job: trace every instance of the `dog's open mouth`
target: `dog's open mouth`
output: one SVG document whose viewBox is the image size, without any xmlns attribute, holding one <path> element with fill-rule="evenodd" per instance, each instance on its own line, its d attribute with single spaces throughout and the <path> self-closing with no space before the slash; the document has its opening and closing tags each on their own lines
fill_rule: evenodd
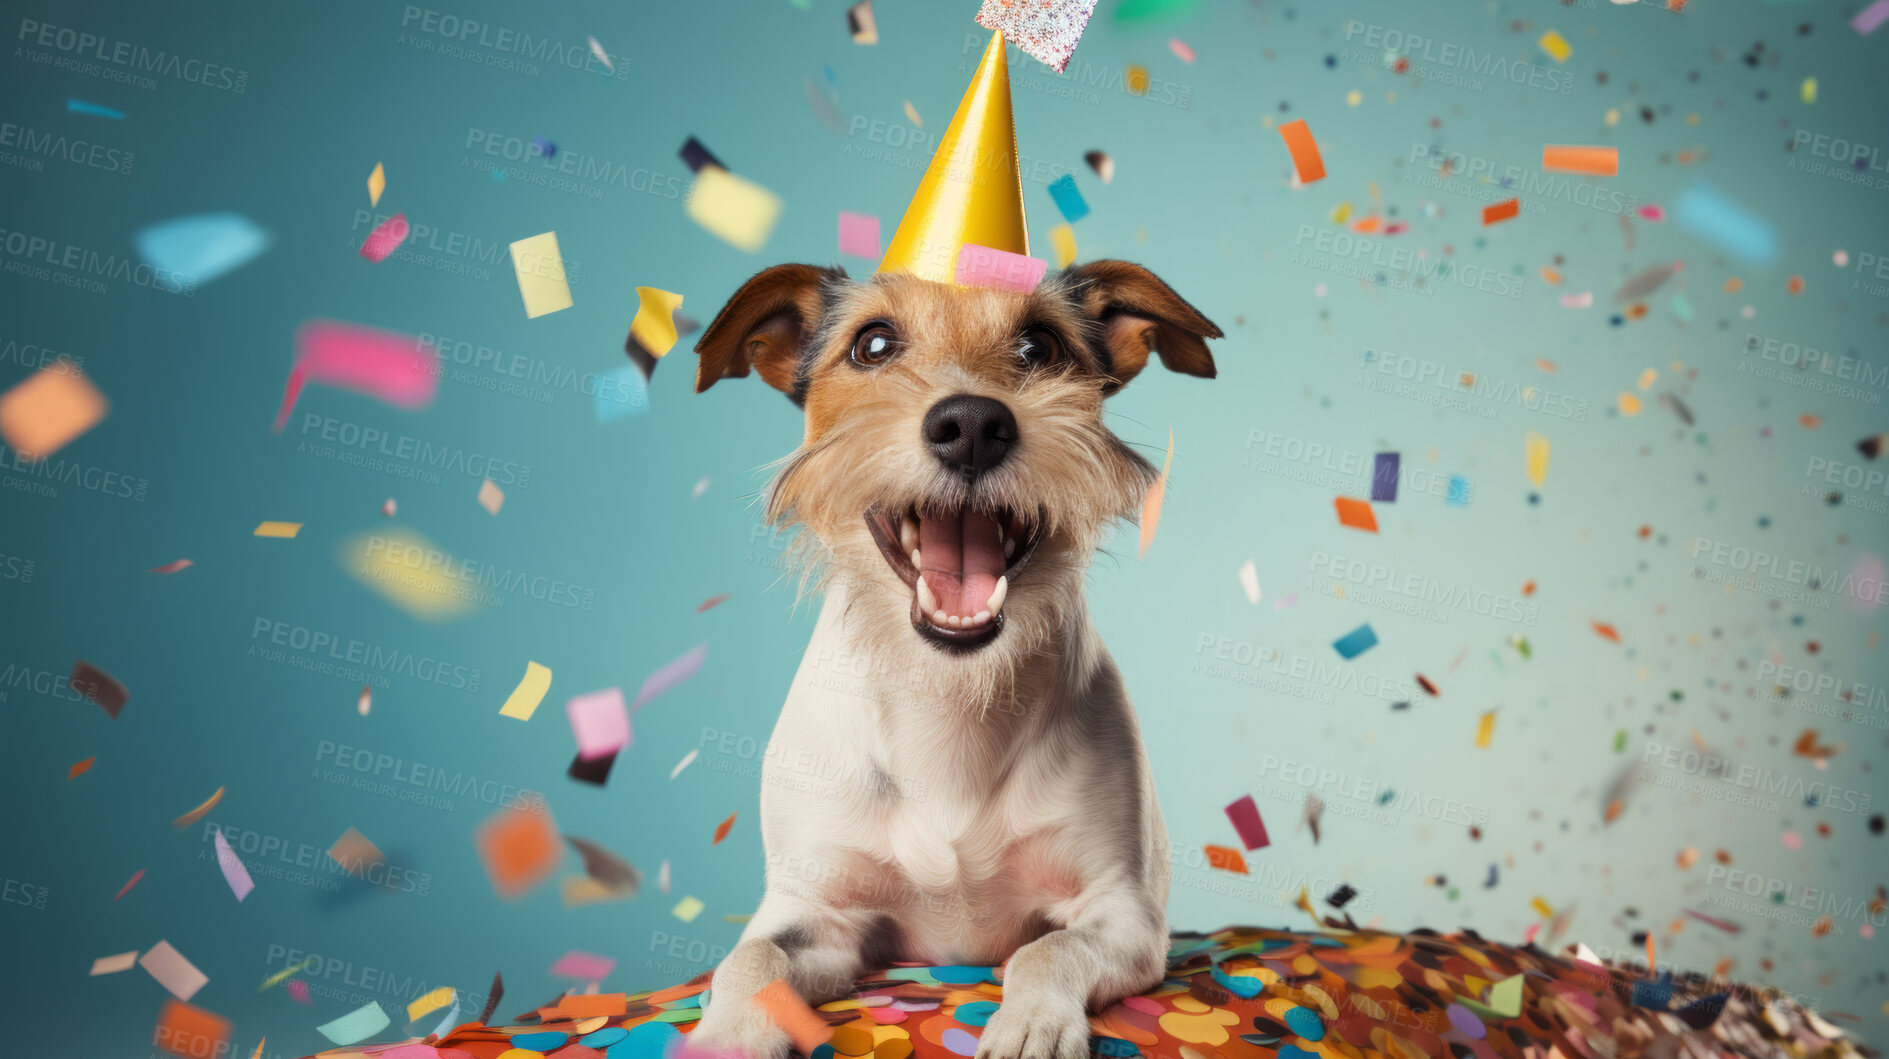
<svg viewBox="0 0 1889 1059">
<path fill-rule="evenodd" d="M 1003 607 L 1017 577 L 1040 542 L 1042 518 L 1005 509 L 913 507 L 898 511 L 877 505 L 865 513 L 865 522 L 890 567 L 913 592 L 911 620 L 919 634 L 938 646 L 965 649 L 979 647 L 993 639 L 1004 627 Z"/>
</svg>

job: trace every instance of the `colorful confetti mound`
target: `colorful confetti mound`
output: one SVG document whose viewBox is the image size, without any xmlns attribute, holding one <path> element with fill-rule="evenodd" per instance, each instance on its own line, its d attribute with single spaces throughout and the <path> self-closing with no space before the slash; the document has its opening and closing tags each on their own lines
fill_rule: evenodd
<svg viewBox="0 0 1889 1059">
<path fill-rule="evenodd" d="M 1242 1059 L 1475 1057 L 1598 1059 L 1617 1056 L 1840 1056 L 1876 1054 L 1834 1025 L 1775 991 L 1613 964 L 1492 943 L 1468 931 L 1453 935 L 1339 929 L 1327 934 L 1232 926 L 1209 935 L 1174 934 L 1168 976 L 1158 987 L 1091 1015 L 1091 1053 L 1117 1059 Z M 683 985 L 637 994 L 568 994 L 504 1027 L 468 1022 L 441 1036 L 323 1052 L 326 1057 L 398 1054 L 401 1059 L 524 1056 L 655 1058 L 669 1053 L 699 1020 L 709 974 Z M 1004 999 L 997 968 L 900 966 L 860 981 L 853 995 L 818 1007 L 829 1036 L 812 1058 L 939 1059 L 974 1055 L 983 1028 Z"/>
</svg>

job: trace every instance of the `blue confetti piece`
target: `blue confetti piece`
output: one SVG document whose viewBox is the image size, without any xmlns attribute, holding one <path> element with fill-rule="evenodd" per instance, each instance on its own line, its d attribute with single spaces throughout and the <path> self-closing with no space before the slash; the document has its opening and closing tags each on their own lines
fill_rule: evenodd
<svg viewBox="0 0 1889 1059">
<path fill-rule="evenodd" d="M 541 136 L 533 139 L 532 144 L 545 159 L 554 158 L 558 151 L 557 144 Z"/>
<path fill-rule="evenodd" d="M 504 183 L 507 179 L 507 175 L 504 169 L 500 168 L 494 168 L 490 171 L 490 175 L 495 182 Z"/>
<path fill-rule="evenodd" d="M 829 84 L 836 83 L 837 78 L 836 71 L 829 65 L 824 65 L 824 74 Z"/>
<path fill-rule="evenodd" d="M 1666 972 L 1657 980 L 1642 979 L 1634 982 L 1631 1003 L 1635 1006 L 1664 1012 L 1668 1007 L 1674 990 L 1671 974 Z"/>
<path fill-rule="evenodd" d="M 1116 1059 L 1135 1059 L 1140 1053 L 1138 1048 L 1131 1042 L 1117 1038 L 1097 1036 L 1091 1036 L 1090 1041 L 1090 1050 L 1098 1054 Z"/>
<path fill-rule="evenodd" d="M 999 1007 L 999 1003 L 987 1001 L 978 1001 L 960 1005 L 954 1011 L 952 1016 L 958 1022 L 972 1026 L 985 1026 Z"/>
<path fill-rule="evenodd" d="M 69 97 L 67 104 L 68 112 L 107 118 L 115 120 L 124 120 L 126 116 L 123 112 L 97 104 L 84 101 Z"/>
<path fill-rule="evenodd" d="M 986 966 L 948 965 L 929 968 L 931 973 L 940 983 L 951 984 L 971 984 L 995 980 L 992 975 L 994 968 Z"/>
<path fill-rule="evenodd" d="M 591 1033 L 580 1038 L 579 1044 L 586 1047 L 597 1049 L 605 1049 L 623 1039 L 628 1034 L 628 1030 L 621 1027 L 609 1027 Z"/>
<path fill-rule="evenodd" d="M 1257 996 L 1264 988 L 1264 982 L 1257 977 L 1228 975 L 1216 966 L 1209 969 L 1215 982 L 1228 991 L 1243 998 L 1251 998 Z"/>
<path fill-rule="evenodd" d="M 670 1023 L 652 1021 L 641 1024 L 630 1030 L 626 1036 L 605 1050 L 606 1059 L 662 1059 L 670 1040 L 681 1035 Z"/>
<path fill-rule="evenodd" d="M 1350 661 L 1378 644 L 1378 638 L 1368 622 L 1333 642 L 1333 648 L 1345 659 Z"/>
<path fill-rule="evenodd" d="M 568 1034 L 552 1031 L 539 1032 L 513 1035 L 509 1044 L 514 1048 L 543 1052 L 551 1051 L 562 1047 L 568 1039 Z"/>
<path fill-rule="evenodd" d="M 1073 174 L 1067 174 L 1048 185 L 1048 191 L 1066 220 L 1073 224 L 1089 214 L 1091 211 L 1076 185 Z"/>
<path fill-rule="evenodd" d="M 1446 499 L 1447 504 L 1458 506 L 1467 506 L 1471 492 L 1470 484 L 1466 478 L 1458 475 L 1452 475 L 1450 479 Z"/>
<path fill-rule="evenodd" d="M 1708 186 L 1696 185 L 1682 193 L 1674 208 L 1676 218 L 1696 236 L 1746 261 L 1763 264 L 1773 261 L 1777 251 L 1777 238 L 1774 228 L 1761 218 Z"/>
<path fill-rule="evenodd" d="M 231 211 L 178 218 L 144 228 L 134 238 L 141 259 L 156 271 L 156 284 L 174 292 L 203 285 L 250 262 L 266 250 L 272 241 L 270 235 L 243 215 Z"/>
<path fill-rule="evenodd" d="M 1309 1041 L 1319 1041 L 1325 1034 L 1325 1026 L 1319 1015 L 1307 1008 L 1296 1006 L 1284 1013 L 1283 1020 L 1294 1033 Z"/>
<path fill-rule="evenodd" d="M 1281 1044 L 1277 1052 L 1277 1059 L 1320 1059 L 1315 1054 L 1298 1048 L 1290 1044 Z"/>
<path fill-rule="evenodd" d="M 634 364 L 627 365 L 601 376 L 594 397 L 595 418 L 601 424 L 644 414 L 649 410 L 647 383 L 640 369 Z"/>
<path fill-rule="evenodd" d="M 1370 499 L 1374 502 L 1394 502 L 1397 497 L 1400 468 L 1400 454 L 1394 452 L 1376 453 Z"/>
</svg>

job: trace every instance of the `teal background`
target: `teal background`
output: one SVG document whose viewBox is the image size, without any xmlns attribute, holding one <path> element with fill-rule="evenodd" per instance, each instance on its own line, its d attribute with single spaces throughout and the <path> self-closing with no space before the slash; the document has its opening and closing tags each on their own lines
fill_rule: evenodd
<svg viewBox="0 0 1889 1059">
<path fill-rule="evenodd" d="M 656 370 L 647 415 L 599 424 L 582 380 L 620 367 L 637 284 L 677 291 L 699 321 L 765 264 L 835 260 L 838 209 L 878 214 L 888 238 L 923 168 L 924 150 L 888 145 L 908 99 L 934 136 L 948 120 L 984 39 L 969 4 L 881 0 L 878 46 L 853 45 L 836 3 L 505 5 L 458 1 L 428 10 L 584 50 L 588 33 L 616 55 L 617 76 L 536 60 L 536 75 L 445 55 L 399 4 L 10 4 L 0 120 L 133 154 L 128 173 L 56 158 L 0 166 L 0 228 L 123 256 L 141 227 L 178 216 L 237 210 L 273 234 L 265 255 L 185 297 L 115 280 L 101 294 L 0 272 L 0 387 L 28 377 L 42 348 L 74 356 L 113 404 L 108 420 L 52 458 L 78 479 L 46 483 L 8 453 L 0 494 L 0 708 L 9 744 L 0 915 L 10 1046 L 45 1054 L 142 1054 L 165 993 L 141 970 L 89 979 L 91 959 L 168 940 L 211 978 L 194 1002 L 234 1020 L 236 1054 L 299 1055 L 327 1045 L 312 1028 L 372 1000 L 392 1012 L 437 984 L 476 994 L 502 969 L 507 1017 L 556 995 L 550 963 L 574 946 L 621 960 L 605 989 L 655 988 L 710 968 L 759 897 L 758 756 L 817 614 L 777 578 L 781 540 L 758 522 L 763 469 L 798 439 L 796 409 L 752 378 L 694 397 L 686 344 Z M 1841 572 L 1884 550 L 1886 498 L 1831 507 L 1813 457 L 1870 467 L 1854 443 L 1884 429 L 1880 384 L 1853 401 L 1742 373 L 1746 333 L 1880 363 L 1889 302 L 1857 257 L 1889 254 L 1885 188 L 1792 168 L 1797 129 L 1885 146 L 1883 46 L 1847 27 L 1857 4 L 1694 3 L 1681 13 L 1603 3 L 1219 3 L 1141 22 L 1099 12 L 1066 78 L 1014 60 L 1015 114 L 1034 248 L 1049 254 L 1049 179 L 1070 171 L 1094 212 L 1075 227 L 1082 256 L 1141 260 L 1227 329 L 1212 383 L 1151 370 L 1111 402 L 1113 429 L 1158 461 L 1172 427 L 1175 463 L 1157 541 L 1141 560 L 1129 526 L 1095 565 L 1092 610 L 1138 705 L 1177 856 L 1173 925 L 1309 924 L 1295 898 L 1354 884 L 1358 922 L 1460 928 L 1519 942 L 1542 900 L 1569 919 L 1559 940 L 1643 961 L 1635 931 L 1652 930 L 1660 963 L 1781 986 L 1882 1042 L 1884 916 L 1853 912 L 1822 938 L 1707 875 L 1721 848 L 1737 869 L 1859 903 L 1875 895 L 1888 861 L 1866 822 L 1882 803 L 1883 700 L 1848 722 L 1773 700 L 1765 661 L 1880 686 L 1882 611 L 1822 586 L 1785 601 L 1712 583 L 1733 570 L 1693 556 L 1702 537 Z M 471 843 L 491 800 L 425 805 L 325 782 L 327 743 L 545 794 L 560 829 L 614 849 L 648 873 L 637 899 L 566 910 L 551 882 L 516 903 L 496 897 Z M 1632 224 L 1564 200 L 1484 230 L 1474 181 L 1443 192 L 1411 182 L 1413 147 L 1464 153 L 1533 175 L 1542 143 L 1618 145 L 1621 175 L 1588 183 L 1664 207 L 1704 181 L 1776 229 L 1776 260 L 1748 264 L 1671 221 Z M 577 383 L 506 393 L 499 372 L 462 365 L 423 413 L 312 386 L 283 435 L 269 432 L 300 324 L 316 317 L 451 338 L 575 373 Z M 515 595 L 451 621 L 416 621 L 342 572 L 343 542 L 397 526 L 460 556 L 577 586 L 587 609 Z M 423 893 L 302 885 L 255 856 L 256 892 L 238 906 L 220 878 L 205 828 L 169 824 L 220 786 L 228 792 L 208 820 L 288 850 L 324 850 L 349 826 L 364 831 Z M 566 697 L 642 678 L 702 641 L 710 651 L 701 675 L 643 709 L 607 788 L 570 782 Z M 479 509 L 477 472 L 418 482 L 304 452 L 306 413 L 484 457 L 513 479 L 498 518 Z M 22 18 L 244 70 L 241 93 L 156 75 L 148 89 L 36 61 Z M 763 253 L 730 248 L 684 215 L 689 173 L 675 152 L 690 134 L 786 205 Z M 1388 70 L 1351 21 L 1552 68 L 1571 90 L 1424 83 Z M 1446 606 L 1442 622 L 1336 596 L 1321 552 L 1515 600 L 1533 579 L 1528 624 Z M 392 674 L 359 717 L 359 678 L 268 661 L 261 620 L 440 661 L 475 690 Z M 1369 388 L 1387 379 L 1367 349 L 1567 396 L 1583 422 L 1483 397 L 1464 411 Z M 1611 826 L 1601 816 L 1617 775 L 1696 736 L 1726 759 L 1785 781 L 1775 808 L 1726 800 L 1731 781 L 1664 766 L 1653 777 L 1706 782 L 1708 796 L 1642 782 Z M 1304 262 L 1299 227 L 1380 202 L 1384 220 L 1408 222 L 1361 281 Z M 572 193 L 483 172 L 468 132 L 550 141 L 607 167 Z M 1373 537 L 1337 526 L 1332 497 L 1363 494 L 1375 451 L 1401 451 L 1405 469 L 1468 480 L 1467 505 L 1405 486 Z M 573 274 L 573 309 L 526 320 L 504 245 L 554 229 Z M 358 257 L 366 175 L 380 161 L 389 179 L 380 207 L 438 232 L 378 266 Z M 1242 879 L 1205 868 L 1199 847 L 1236 842 L 1222 806 L 1256 794 L 1273 837 Z M 1417 248 L 1521 283 L 1517 299 L 1444 282 L 1421 294 L 1390 282 Z M 81 656 L 123 680 L 133 697 L 115 722 L 56 683 Z M 1297 190 L 1275 122 L 1307 118 L 1331 175 Z M 1638 320 L 1609 323 L 1623 279 L 1670 260 L 1685 264 Z M 551 693 L 529 724 L 496 715 L 529 659 L 554 669 Z M 255 984 L 291 963 L 290 950 L 324 957 L 311 1006 Z M 1379 810 L 1378 789 L 1469 806 L 1479 838 L 1457 811 Z M 1381 645 L 1346 664 L 1329 643 L 1368 620 Z M 1318 841 L 1299 821 L 1307 766 L 1327 807 Z M 1543 488 L 1522 471 L 1530 430 L 1554 445 Z M 1842 749 L 1821 768 L 1790 750 L 1805 727 Z M 1339 455 L 1265 465 L 1269 437 Z M 1143 99 L 1120 88 L 1124 64 L 1145 64 L 1157 86 Z M 808 81 L 837 101 L 840 133 L 815 117 Z M 250 536 L 263 519 L 305 522 L 294 541 Z M 1553 27 L 1574 47 L 1558 67 L 1533 42 Z M 141 497 L 85 487 L 106 474 L 144 481 Z M 123 122 L 66 112 L 68 97 L 124 110 Z M 1442 694 L 1371 693 L 1424 673 Z M 1105 186 L 1081 161 L 1099 147 L 1119 166 Z M 1235 573 L 1250 558 L 1265 596 L 1249 605 Z M 1734 936 L 1682 916 L 1688 907 L 1738 923 Z M 685 893 L 707 904 L 693 924 L 669 914 Z M 1494 709 L 1492 745 L 1472 746 L 1479 716 Z M 197 565 L 171 577 L 145 571 L 182 556 Z M 1697 418 L 1687 427 L 1659 395 L 1677 394 Z M 1845 792 L 1806 806 L 1814 781 Z"/>
</svg>

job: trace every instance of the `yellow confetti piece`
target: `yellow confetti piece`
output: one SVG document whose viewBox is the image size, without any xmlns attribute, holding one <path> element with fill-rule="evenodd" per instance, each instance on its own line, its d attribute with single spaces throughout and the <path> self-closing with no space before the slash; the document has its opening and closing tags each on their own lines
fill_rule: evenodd
<svg viewBox="0 0 1889 1059">
<path fill-rule="evenodd" d="M 1548 30 L 1538 41 L 1540 48 L 1558 63 L 1565 63 L 1571 54 L 1571 46 L 1567 40 L 1555 30 Z"/>
<path fill-rule="evenodd" d="M 435 619 L 464 613 L 472 607 L 474 599 L 490 594 L 464 578 L 469 568 L 414 531 L 401 530 L 384 533 L 365 533 L 342 545 L 341 559 L 343 567 L 361 583 L 416 618 Z"/>
<path fill-rule="evenodd" d="M 676 918 L 684 922 L 693 922 L 705 908 L 704 902 L 691 895 L 685 897 L 674 906 L 671 914 Z"/>
<path fill-rule="evenodd" d="M 573 304 L 555 230 L 511 243 L 510 251 L 518 284 L 528 319 L 570 308 Z"/>
<path fill-rule="evenodd" d="M 1173 432 L 1171 427 L 1168 446 L 1163 468 L 1159 477 L 1145 497 L 1141 519 L 1139 545 L 1139 557 L 1144 557 L 1153 541 L 1164 500 L 1165 487 L 1171 467 L 1173 451 Z"/>
<path fill-rule="evenodd" d="M 783 203 L 772 191 L 736 176 L 718 167 L 708 166 L 699 171 L 685 204 L 688 215 L 706 230 L 745 252 L 757 252 L 766 244 L 779 218 Z"/>
<path fill-rule="evenodd" d="M 1532 905 L 1535 911 L 1544 918 L 1553 918 L 1554 912 L 1551 906 L 1547 904 L 1543 898 L 1537 896 L 1532 899 Z"/>
<path fill-rule="evenodd" d="M 1056 256 L 1058 268 L 1065 268 L 1075 261 L 1078 251 L 1072 226 L 1066 223 L 1058 225 L 1050 230 L 1052 246 Z"/>
<path fill-rule="evenodd" d="M 386 185 L 386 179 L 383 166 L 378 161 L 367 180 L 367 185 L 370 195 L 370 205 L 377 206 Z"/>
<path fill-rule="evenodd" d="M 1360 105 L 1362 100 L 1362 93 L 1355 89 L 1348 92 L 1346 98 L 1347 105 L 1351 107 L 1356 107 Z"/>
<path fill-rule="evenodd" d="M 1350 219 L 1354 207 L 1350 202 L 1340 204 L 1334 208 L 1329 216 L 1332 222 L 1338 224 L 1344 224 Z"/>
<path fill-rule="evenodd" d="M 915 126 L 922 127 L 923 123 L 922 118 L 910 100 L 904 102 L 904 112 L 908 120 Z"/>
<path fill-rule="evenodd" d="M 1807 76 L 1802 83 L 1800 89 L 1802 101 L 1806 104 L 1814 104 L 1817 98 L 1818 86 L 1816 78 Z"/>
<path fill-rule="evenodd" d="M 674 312 L 683 302 L 684 296 L 656 288 L 638 286 L 640 305 L 631 325 L 631 334 L 652 357 L 661 358 L 669 352 L 677 340 L 678 334 L 674 319 Z"/>
<path fill-rule="evenodd" d="M 205 816 L 219 804 L 225 793 L 226 788 L 220 786 L 210 797 L 190 811 L 172 820 L 172 826 L 179 830 L 189 827 Z"/>
<path fill-rule="evenodd" d="M 1125 68 L 1125 88 L 1133 95 L 1144 95 L 1147 91 L 1149 83 L 1149 72 L 1144 66 L 1136 65 L 1130 65 Z"/>
<path fill-rule="evenodd" d="M 1551 442 L 1544 436 L 1530 430 L 1525 437 L 1525 471 L 1530 481 L 1538 488 L 1544 484 L 1551 453 Z"/>
<path fill-rule="evenodd" d="M 407 1007 L 407 1018 L 409 1022 L 415 1021 L 424 1016 L 443 1007 L 455 998 L 454 987 L 442 986 L 410 1002 Z"/>
<path fill-rule="evenodd" d="M 1617 126 L 1621 116 L 1618 108 L 1610 108 L 1604 116 L 1604 122 L 1609 127 L 1613 127 Z"/>
<path fill-rule="evenodd" d="M 296 537 L 303 525 L 302 523 L 275 521 L 262 521 L 253 532 L 253 536 L 261 537 L 291 539 Z"/>
<path fill-rule="evenodd" d="M 1496 717 L 1496 711 L 1492 710 L 1481 715 L 1475 740 L 1475 746 L 1480 749 L 1488 749 L 1491 743 Z"/>
<path fill-rule="evenodd" d="M 526 721 L 530 719 L 548 691 L 553 677 L 552 670 L 534 661 L 528 661 L 527 672 L 505 702 L 499 715 Z"/>
<path fill-rule="evenodd" d="M 1631 393 L 1621 393 L 1618 402 L 1619 409 L 1623 415 L 1630 416 L 1637 415 L 1641 410 L 1642 404 L 1639 398 Z"/>
<path fill-rule="evenodd" d="M 627 900 L 633 893 L 626 889 L 613 889 L 605 884 L 587 876 L 565 876 L 561 882 L 561 896 L 564 907 L 571 908 L 617 900 Z"/>
<path fill-rule="evenodd" d="M 292 965 L 266 978 L 259 987 L 259 992 L 266 991 L 273 986 L 294 975 L 302 972 L 319 961 L 319 956 L 312 956 L 300 963 Z"/>
<path fill-rule="evenodd" d="M 1658 374 L 1655 369 L 1649 368 L 1643 371 L 1638 381 L 1638 388 L 1643 391 L 1650 389 L 1653 384 L 1657 380 Z"/>
</svg>

